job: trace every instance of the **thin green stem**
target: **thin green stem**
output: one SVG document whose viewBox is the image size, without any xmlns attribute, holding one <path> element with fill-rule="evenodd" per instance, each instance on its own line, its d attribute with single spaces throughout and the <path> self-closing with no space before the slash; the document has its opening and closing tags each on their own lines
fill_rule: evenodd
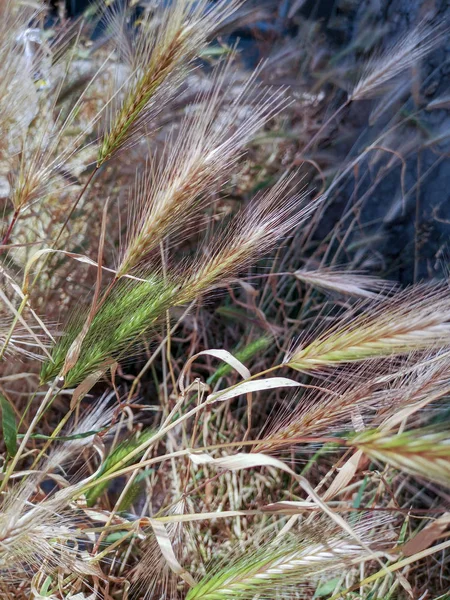
<svg viewBox="0 0 450 600">
<path fill-rule="evenodd" d="M 96 166 L 88 178 L 85 184 L 81 190 L 70 210 L 67 216 L 56 237 L 51 246 L 51 249 L 55 249 L 59 241 L 71 218 L 79 203 L 86 192 L 95 175 L 96 175 L 99 169 L 98 164 Z M 41 274 L 46 263 L 50 256 L 50 253 L 45 256 L 43 261 L 29 288 L 30 290 L 33 288 Z"/>
<path fill-rule="evenodd" d="M 56 396 L 57 394 L 59 375 L 58 375 L 50 386 L 39 407 L 23 438 L 21 443 L 16 453 L 6 471 L 3 479 L 0 485 L 0 494 L 5 488 L 9 479 L 21 457 L 22 454 L 35 428 L 41 417 Z M 52 396 L 56 390 L 56 394 L 52 397 Z"/>
</svg>

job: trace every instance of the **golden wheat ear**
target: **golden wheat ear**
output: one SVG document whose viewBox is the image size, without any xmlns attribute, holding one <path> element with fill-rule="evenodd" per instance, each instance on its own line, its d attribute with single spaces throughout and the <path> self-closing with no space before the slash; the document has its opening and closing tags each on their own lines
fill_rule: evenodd
<svg viewBox="0 0 450 600">
<path fill-rule="evenodd" d="M 167 150 L 156 167 L 151 164 L 148 172 L 138 179 L 129 220 L 130 229 L 117 272 L 117 278 L 144 266 L 146 260 L 165 238 L 176 235 L 183 236 L 200 210 L 210 203 L 212 197 L 226 182 L 249 141 L 263 126 L 289 102 L 284 91 L 267 89 L 257 82 L 258 72 L 253 73 L 244 83 L 239 84 L 239 91 L 235 94 L 236 82 L 232 70 L 232 58 L 213 73 L 211 89 L 199 96 L 189 108 L 189 113 L 182 123 L 171 148 L 169 137 Z"/>
<path fill-rule="evenodd" d="M 116 152 L 135 143 L 137 137 L 148 128 L 149 124 L 174 95 L 185 77 L 188 68 L 217 28 L 232 14 L 240 4 L 240 0 L 220 0 L 212 6 L 207 0 L 181 0 L 166 6 L 159 5 L 154 13 L 149 12 L 140 22 L 137 35 L 131 44 L 120 35 L 123 30 L 123 14 L 115 18 L 113 28 L 118 34 L 119 48 L 127 59 L 131 72 L 126 82 L 119 87 L 114 97 L 117 101 L 112 103 L 110 120 L 99 151 L 97 162 L 99 167 Z"/>
<path fill-rule="evenodd" d="M 256 257 L 265 256 L 295 228 L 303 223 L 318 205 L 315 201 L 308 202 L 305 195 L 294 191 L 296 173 L 281 179 L 271 190 L 254 200 L 248 207 L 235 217 L 227 227 L 227 231 L 217 236 L 217 242 L 207 249 L 206 256 L 191 264 L 186 263 L 184 267 L 187 272 L 179 296 L 183 302 L 188 302 L 201 293 L 222 284 L 238 273 Z"/>
</svg>

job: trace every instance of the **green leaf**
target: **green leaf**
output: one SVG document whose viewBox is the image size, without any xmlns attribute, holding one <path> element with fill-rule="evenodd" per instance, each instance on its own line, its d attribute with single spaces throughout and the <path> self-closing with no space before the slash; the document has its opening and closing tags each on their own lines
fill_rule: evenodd
<svg viewBox="0 0 450 600">
<path fill-rule="evenodd" d="M 17 450 L 17 425 L 14 411 L 8 400 L 4 396 L 0 394 L 0 401 L 2 416 L 2 426 L 3 438 L 9 455 L 14 456 Z"/>
<path fill-rule="evenodd" d="M 337 577 L 327 581 L 319 585 L 314 594 L 314 598 L 325 596 L 332 594 L 336 587 L 339 583 L 342 577 Z"/>
<path fill-rule="evenodd" d="M 50 597 L 52 594 L 50 590 L 50 587 L 52 583 L 52 580 L 51 576 L 47 576 L 39 592 L 40 596 L 43 597 Z"/>
</svg>

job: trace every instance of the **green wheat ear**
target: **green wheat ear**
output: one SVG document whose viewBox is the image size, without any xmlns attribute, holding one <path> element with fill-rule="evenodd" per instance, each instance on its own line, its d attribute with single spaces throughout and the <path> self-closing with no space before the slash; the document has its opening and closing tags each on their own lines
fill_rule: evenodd
<svg viewBox="0 0 450 600">
<path fill-rule="evenodd" d="M 131 347 L 138 341 L 139 337 L 151 328 L 175 302 L 177 286 L 156 277 L 145 282 L 125 281 L 119 282 L 116 288 L 107 299 L 94 318 L 82 345 L 78 361 L 65 377 L 64 385 L 69 388 L 79 383 L 99 368 L 109 359 L 118 359 L 127 348 Z M 41 380 L 45 382 L 57 376 L 62 370 L 67 353 L 80 331 L 86 319 L 85 315 L 77 318 L 75 323 L 56 345 L 52 354 L 52 360 L 44 363 L 41 372 Z"/>
<path fill-rule="evenodd" d="M 289 597 L 289 592 L 308 578 L 322 572 L 343 566 L 358 557 L 363 557 L 366 553 L 359 545 L 344 539 L 340 536 L 335 537 L 322 531 L 323 536 L 307 534 L 301 538 L 292 537 L 277 544 L 269 544 L 252 553 L 230 560 L 228 564 L 205 576 L 199 583 L 189 590 L 185 600 L 249 600 L 255 598 L 273 598 L 282 593 L 284 597 Z"/>
<path fill-rule="evenodd" d="M 433 427 L 427 427 L 419 429 L 400 433 L 385 432 L 378 430 L 367 431 L 358 435 L 348 443 L 361 449 L 366 455 L 375 460 L 380 461 L 400 470 L 425 479 L 450 487 L 450 434 L 448 430 L 440 430 Z"/>
</svg>

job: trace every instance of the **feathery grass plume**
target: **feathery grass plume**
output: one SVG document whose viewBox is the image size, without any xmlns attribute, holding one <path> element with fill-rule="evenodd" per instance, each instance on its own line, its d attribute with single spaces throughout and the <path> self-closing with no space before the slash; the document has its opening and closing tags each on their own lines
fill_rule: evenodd
<svg viewBox="0 0 450 600">
<path fill-rule="evenodd" d="M 150 280 L 137 282 L 128 280 L 119 282 L 96 314 L 82 343 L 80 354 L 76 363 L 66 376 L 64 386 L 69 387 L 81 382 L 86 376 L 103 367 L 107 360 L 119 358 L 121 354 L 135 344 L 140 336 L 149 330 L 165 313 L 176 301 L 178 286 L 162 279 L 155 274 Z M 63 335 L 54 348 L 51 361 L 44 363 L 41 373 L 41 381 L 47 381 L 57 376 L 61 371 L 67 354 L 72 344 L 81 330 L 85 319 L 81 318 Z"/>
<path fill-rule="evenodd" d="M 125 55 L 128 59 L 132 72 L 121 91 L 124 97 L 119 106 L 115 109 L 99 150 L 97 165 L 100 166 L 120 149 L 130 145 L 135 137 L 162 108 L 175 93 L 183 79 L 186 69 L 199 54 L 204 45 L 220 24 L 232 14 L 240 4 L 240 0 L 221 0 L 210 6 L 208 0 L 179 0 L 167 6 L 160 2 L 155 14 L 148 13 L 139 26 L 139 31 L 132 47 L 124 45 Z"/>
<path fill-rule="evenodd" d="M 360 314 L 355 314 L 353 310 L 338 318 L 336 325 L 309 343 L 301 345 L 289 353 L 285 360 L 285 364 L 296 370 L 309 372 L 350 362 L 406 354 L 418 350 L 424 350 L 450 343 L 450 303 L 447 286 L 439 285 L 419 285 L 396 293 L 388 300 L 372 300 L 359 304 Z"/>
<path fill-rule="evenodd" d="M 36 113 L 24 129 L 20 138 L 16 161 L 12 166 L 13 173 L 11 201 L 16 212 L 20 212 L 56 189 L 62 189 L 75 180 L 72 167 L 78 171 L 83 164 L 75 164 L 82 151 L 86 152 L 92 142 L 88 138 L 96 123 L 101 118 L 102 109 L 80 125 L 76 120 L 86 97 L 87 91 L 99 75 L 95 73 L 68 113 L 64 114 L 58 106 L 63 82 L 70 74 L 73 55 L 61 56 L 68 64 L 64 66 L 65 72 L 55 82 L 45 96 L 40 96 L 36 108 Z M 53 64 L 52 69 L 57 70 L 57 66 Z"/>
<path fill-rule="evenodd" d="M 449 436 L 444 431 L 450 387 L 450 301 L 445 286 L 419 286 L 398 294 L 352 271 L 314 266 L 318 255 L 326 265 L 364 255 L 369 240 L 352 241 L 360 223 L 351 206 L 361 206 L 385 173 L 400 163 L 402 199 L 411 198 L 404 154 L 390 140 L 413 128 L 416 145 L 422 142 L 421 110 L 390 117 L 404 99 L 400 97 L 377 124 L 389 123 L 390 133 L 374 132 L 375 141 L 349 164 L 327 147 L 325 155 L 319 149 L 329 125 L 323 117 L 339 76 L 316 41 L 317 26 L 300 24 L 299 36 L 314 48 L 294 57 L 295 69 L 281 64 L 284 81 L 298 76 L 299 102 L 254 140 L 254 131 L 284 104 L 286 98 L 259 84 L 259 72 L 248 79 L 238 61 L 201 74 L 203 95 L 197 96 L 198 77 L 183 77 L 195 63 L 227 54 L 229 49 L 202 45 L 229 8 L 225 0 L 153 0 L 142 7 L 130 3 L 130 29 L 129 70 L 114 39 L 87 42 L 83 32 L 73 42 L 73 62 L 58 63 L 60 23 L 54 21 L 51 32 L 20 34 L 31 27 L 20 7 L 35 0 L 0 0 L 0 10 L 11 10 L 0 29 L 0 121 L 0 193 L 5 205 L 3 221 L 19 204 L 23 208 L 11 244 L 2 241 L 8 268 L 0 282 L 0 295 L 8 313 L 0 312 L 0 338 L 7 360 L 0 360 L 0 539 L 0 599 L 19 600 L 34 598 L 166 600 L 287 600 L 338 594 L 350 584 L 355 595 L 394 596 L 399 585 L 433 593 L 445 584 L 446 557 L 428 561 L 425 557 L 450 547 L 438 528 L 425 555 L 406 553 L 394 564 L 391 559 L 407 545 L 419 519 L 432 519 L 448 484 Z M 300 180 L 280 177 L 302 158 L 301 150 L 309 136 L 316 151 L 301 165 L 312 188 L 330 172 L 353 173 L 355 180 L 343 220 L 321 243 L 322 215 L 295 233 L 290 248 L 277 247 L 324 197 L 305 209 L 289 188 Z M 246 310 L 194 305 L 201 295 L 252 271 L 251 263 L 273 248 L 277 260 L 258 290 L 246 287 L 226 300 Z M 104 202 L 111 195 L 121 198 L 132 185 L 137 163 L 148 161 L 148 144 L 135 145 L 131 156 L 119 153 L 155 124 L 149 121 L 163 107 L 163 129 L 153 145 L 163 151 L 153 155 L 138 185 L 128 224 L 120 223 L 125 207 Z M 286 366 L 278 352 L 319 314 L 311 336 L 303 338 L 296 381 L 263 376 Z M 111 110 L 118 138 L 104 138 L 101 153 L 92 129 L 75 147 L 72 142 L 96 114 Z M 33 308 L 50 316 L 63 311 L 75 315 L 55 341 Z M 110 368 L 114 391 L 93 404 L 86 389 Z M 279 451 L 310 471 L 311 484 L 271 456 Z M 46 354 L 49 338 L 54 355 L 44 362 L 41 381 L 37 382 L 35 354 Z M 123 84 L 112 100 L 108 88 L 113 63 Z M 206 236 L 212 247 L 202 246 L 196 219 L 205 220 L 213 213 Z M 308 491 L 326 495 L 303 501 L 287 472 Z M 137 375 L 131 363 L 143 348 L 148 359 Z M 285 402 L 278 385 L 301 391 L 291 402 Z M 349 146 L 339 127 L 337 148 L 357 152 L 358 144 Z M 318 85 L 310 94 L 302 92 L 305 73 Z M 278 185 L 247 207 L 253 189 L 267 189 Z M 390 562 L 371 581 L 375 561 L 385 558 Z M 79 174 L 86 186 L 65 185 L 72 172 Z M 93 71 L 99 74 L 81 99 L 78 95 Z M 162 107 L 184 80 L 180 100 Z M 27 41 L 36 39 L 30 64 L 25 65 Z M 392 557 L 383 554 L 389 535 L 396 542 Z M 325 194 L 332 203 L 344 173 Z M 377 517 L 360 527 L 359 515 L 366 510 Z M 30 259 L 45 237 L 58 253 L 46 248 Z M 1 177 L 11 176 L 14 207 Z M 214 370 L 211 361 L 192 363 L 201 356 L 224 361 Z M 35 69 L 49 75 L 46 86 L 35 80 Z M 244 396 L 248 402 L 248 428 L 241 417 Z M 224 184 L 233 186 L 233 199 L 223 199 Z M 386 465 L 386 478 L 366 464 Z M 330 301 L 309 287 L 335 292 Z M 119 247 L 119 271 L 110 268 Z M 120 123 L 120 102 L 130 118 Z M 272 62 L 270 76 L 279 77 L 278 65 Z M 15 284 L 25 269 L 24 290 Z M 109 390 L 109 376 L 96 385 Z M 18 109 L 7 104 L 18 93 Z M 46 61 L 47 38 L 53 65 Z M 323 504 L 340 491 L 339 501 Z M 336 294 L 366 299 L 359 303 Z M 252 150 L 241 160 L 248 140 Z M 260 373 L 247 370 L 249 359 Z M 267 329 L 278 339 L 261 337 Z M 234 206 L 247 205 L 236 217 Z M 131 105 L 140 93 L 142 104 Z M 195 377 L 203 371 L 206 384 Z M 348 512 L 348 524 L 338 516 Z"/>
<path fill-rule="evenodd" d="M 377 58 L 372 59 L 366 66 L 364 74 L 349 95 L 348 102 L 371 98 L 381 92 L 386 91 L 386 85 L 394 80 L 403 72 L 411 67 L 427 54 L 434 49 L 442 39 L 444 34 L 435 26 L 422 22 L 414 29 L 408 33 L 385 51 Z"/>
<path fill-rule="evenodd" d="M 427 418 L 429 419 L 434 410 L 439 410 L 439 402 L 450 394 L 450 352 L 445 347 L 436 351 L 428 353 L 419 352 L 409 357 L 403 362 L 399 364 L 398 368 L 392 375 L 379 373 L 378 380 L 381 384 L 381 388 L 375 389 L 374 394 L 378 396 L 380 401 L 377 413 L 371 422 L 371 426 L 377 426 L 385 430 L 400 424 L 404 418 L 408 420 L 410 426 L 423 418 L 423 412 L 427 409 Z"/>
<path fill-rule="evenodd" d="M 108 359 L 119 359 L 122 352 L 134 345 L 142 335 L 155 325 L 170 308 L 193 301 L 200 295 L 221 283 L 244 266 L 258 253 L 267 253 L 279 239 L 305 218 L 311 207 L 298 210 L 298 196 L 286 199 L 292 176 L 282 180 L 256 204 L 256 201 L 244 215 L 236 218 L 233 225 L 212 253 L 212 257 L 189 267 L 187 276 L 164 280 L 155 274 L 146 282 L 121 279 L 96 314 L 82 343 L 81 351 L 76 364 L 65 377 L 65 386 L 71 386 L 82 381 L 85 377 L 103 366 Z M 69 349 L 81 330 L 82 325 L 75 325 L 56 345 L 52 354 L 52 360 L 45 363 L 41 371 L 41 381 L 47 381 L 61 373 Z"/>
<path fill-rule="evenodd" d="M 132 579 L 133 583 L 132 588 L 133 592 L 146 600 L 150 600 L 155 597 L 167 600 L 179 600 L 179 595 L 178 591 L 180 574 L 173 571 L 161 551 L 161 547 L 153 529 L 145 529 L 146 538 L 141 542 L 142 552 L 139 563 L 133 573 Z M 184 527 L 181 522 L 170 523 L 165 527 L 167 536 L 178 561 L 178 555 L 183 553 L 183 531 Z M 173 506 L 170 511 L 171 516 L 185 512 L 186 501 L 182 500 Z"/>
<path fill-rule="evenodd" d="M 367 431 L 350 440 L 349 444 L 361 449 L 367 456 L 387 464 L 397 469 L 446 486 L 450 487 L 450 434 L 448 430 L 440 431 L 434 427 L 429 427 L 404 432 L 397 434 L 388 433 L 378 430 Z"/>
<path fill-rule="evenodd" d="M 380 296 L 393 290 L 396 286 L 392 283 L 366 274 L 348 270 L 333 268 L 321 268 L 316 270 L 304 269 L 299 269 L 294 273 L 297 278 L 307 284 L 324 290 L 336 292 L 340 294 L 365 298 L 380 298 Z"/>
<path fill-rule="evenodd" d="M 207 256 L 198 260 L 194 265 L 188 266 L 188 275 L 185 279 L 181 291 L 181 295 L 184 302 L 189 302 L 205 290 L 210 289 L 239 272 L 258 254 L 267 254 L 273 249 L 276 243 L 304 221 L 315 207 L 314 203 L 301 207 L 301 200 L 305 197 L 300 194 L 293 194 L 291 190 L 294 176 L 283 178 L 270 190 L 259 199 L 257 198 L 240 214 L 235 217 L 227 227 L 227 230 L 209 250 Z"/>
<path fill-rule="evenodd" d="M 39 572 L 54 573 L 57 569 L 66 574 L 76 573 L 82 576 L 90 575 L 98 576 L 100 573 L 98 567 L 83 558 L 78 551 L 79 544 L 87 541 L 80 533 L 81 516 L 78 510 L 70 507 L 66 500 L 37 498 L 33 499 L 31 491 L 25 496 L 19 491 L 9 490 L 2 502 L 0 517 L 0 576 L 3 581 L 12 584 L 21 584 L 29 579 L 29 574 Z"/>
<path fill-rule="evenodd" d="M 15 198 L 14 183 L 11 179 L 11 175 L 23 145 L 23 139 L 26 135 L 26 131 L 35 118 L 38 111 L 38 96 L 34 81 L 34 66 L 28 51 L 30 42 L 29 37 L 34 33 L 33 23 L 39 12 L 39 8 L 23 5 L 13 0 L 5 0 L 1 3 L 0 12 L 0 154 L 2 188 L 4 188 L 4 195 L 11 198 L 15 213 L 12 220 L 16 220 L 20 206 Z M 9 228 L 3 236 L 6 244 L 9 236 Z"/>
<path fill-rule="evenodd" d="M 241 85 L 237 94 L 232 74 L 230 82 L 230 61 L 218 71 L 210 91 L 200 95 L 181 125 L 174 144 L 163 157 L 156 169 L 150 168 L 146 174 L 137 181 L 133 211 L 130 217 L 130 230 L 126 247 L 117 270 L 117 278 L 140 266 L 152 250 L 159 247 L 160 241 L 169 235 L 178 232 L 185 235 L 196 212 L 211 200 L 212 193 L 224 182 L 250 139 L 264 124 L 271 117 L 286 105 L 285 93 L 261 88 L 255 81 L 258 72 L 253 73 L 245 83 Z"/>
<path fill-rule="evenodd" d="M 16 324 L 13 317 L 9 315 L 5 315 L 3 310 L 0 310 L 0 352 L 4 352 L 0 357 L 0 361 L 5 357 L 15 356 L 43 361 L 45 357 L 42 352 L 43 348 L 51 349 L 50 341 L 47 335 L 43 332 L 41 328 L 35 325 L 28 325 L 29 329 L 20 324 Z M 14 328 L 11 327 L 15 324 Z"/>
<path fill-rule="evenodd" d="M 32 28 L 30 22 L 20 33 L 10 54 L 21 56 L 20 71 L 11 85 L 15 86 L 14 90 L 31 90 L 27 102 L 17 106 L 17 115 L 14 122 L 9 122 L 3 139 L 8 146 L 5 151 L 10 191 L 9 197 L 14 211 L 2 242 L 7 242 L 22 212 L 37 202 L 65 188 L 76 180 L 75 173 L 86 168 L 85 161 L 91 142 L 88 138 L 104 109 L 104 105 L 92 112 L 92 107 L 86 108 L 88 91 L 101 75 L 101 69 L 86 81 L 82 91 L 72 105 L 65 106 L 63 96 L 63 85 L 75 74 L 76 50 L 71 45 L 73 31 L 68 30 L 52 39 L 51 49 L 47 47 L 43 26 Z M 42 79 L 41 70 L 48 71 L 49 79 L 41 90 Z"/>
<path fill-rule="evenodd" d="M 61 468 L 65 466 L 68 462 L 74 460 L 84 451 L 96 443 L 95 435 L 107 433 L 112 434 L 116 429 L 116 424 L 112 425 L 117 408 L 111 401 L 115 398 L 114 392 L 104 393 L 92 406 L 85 410 L 76 424 L 72 424 L 55 439 L 57 445 L 52 447 L 47 457 L 39 462 L 38 466 L 42 475 Z"/>
<path fill-rule="evenodd" d="M 320 381 L 320 391 L 313 389 L 305 390 L 299 397 L 295 397 L 290 401 L 285 409 L 277 412 L 266 427 L 260 442 L 255 445 L 251 452 L 258 452 L 273 451 L 278 448 L 295 443 L 295 439 L 311 436 L 336 434 L 342 431 L 352 430 L 353 419 L 356 415 L 365 422 L 366 418 L 373 419 L 375 413 L 382 400 L 374 394 L 374 390 L 379 389 L 380 385 L 376 386 L 377 374 L 373 373 L 359 382 L 359 375 L 367 375 L 367 364 L 360 368 L 360 374 L 355 372 L 350 376 L 344 376 L 337 378 L 330 376 Z"/>
<path fill-rule="evenodd" d="M 90 446 L 95 446 L 95 434 L 101 432 L 108 426 L 112 433 L 111 424 L 116 409 L 113 405 L 109 406 L 115 392 L 104 395 L 82 415 L 77 424 L 69 426 L 66 433 L 60 437 L 65 441 L 58 441 L 47 457 L 41 460 L 34 471 L 20 473 L 22 481 L 6 488 L 0 499 L 0 576 L 4 581 L 13 582 L 27 581 L 30 572 L 43 572 L 54 575 L 55 569 L 65 574 L 76 573 L 82 577 L 100 575 L 99 569 L 82 550 L 91 541 L 82 532 L 83 524 L 86 520 L 82 513 L 71 501 L 77 496 L 77 485 L 69 485 L 64 469 Z M 54 489 L 48 493 L 43 491 L 49 487 L 44 483 L 55 485 Z"/>
<path fill-rule="evenodd" d="M 427 405 L 437 401 L 446 396 L 450 391 L 449 352 L 433 353 L 427 356 L 420 352 L 400 359 L 378 361 L 371 363 L 362 362 L 352 369 L 330 374 L 319 382 L 320 390 L 308 390 L 289 404 L 287 409 L 276 414 L 265 435 L 253 450 L 260 452 L 295 443 L 295 439 L 310 436 L 336 434 L 354 429 L 357 424 L 363 427 L 383 426 L 392 415 L 400 415 L 406 411 L 410 420 L 412 414 Z"/>
<path fill-rule="evenodd" d="M 299 587 L 324 572 L 363 562 L 373 557 L 366 550 L 331 527 L 325 528 L 322 523 L 313 528 L 303 527 L 297 535 L 287 535 L 254 551 L 250 551 L 236 558 L 227 559 L 226 564 L 206 574 L 202 580 L 187 593 L 186 600 L 208 600 L 266 598 L 282 597 L 288 598 L 297 591 Z"/>
<path fill-rule="evenodd" d="M 0 142 L 3 151 L 6 137 L 11 135 L 11 128 L 15 125 L 31 118 L 29 111 L 36 105 L 36 91 L 33 85 L 32 73 L 21 41 L 28 30 L 32 28 L 33 21 L 39 12 L 40 4 L 35 4 L 33 8 L 31 4 L 27 6 L 14 0 L 3 0 L 0 4 L 0 130 L 2 134 L 2 138 Z"/>
<path fill-rule="evenodd" d="M 62 478 L 47 473 L 45 471 L 36 475 L 24 473 L 22 482 L 5 490 L 0 501 L 0 578 L 9 583 L 21 583 L 28 580 L 30 573 L 42 572 L 53 573 L 57 570 L 67 574 L 71 572 L 81 575 L 99 575 L 98 567 L 84 560 L 78 550 L 80 543 L 85 545 L 88 540 L 82 534 L 80 528 L 84 517 L 79 510 L 70 503 L 70 486 L 49 496 L 44 493 L 40 487 L 47 475 L 59 483 Z"/>
</svg>

